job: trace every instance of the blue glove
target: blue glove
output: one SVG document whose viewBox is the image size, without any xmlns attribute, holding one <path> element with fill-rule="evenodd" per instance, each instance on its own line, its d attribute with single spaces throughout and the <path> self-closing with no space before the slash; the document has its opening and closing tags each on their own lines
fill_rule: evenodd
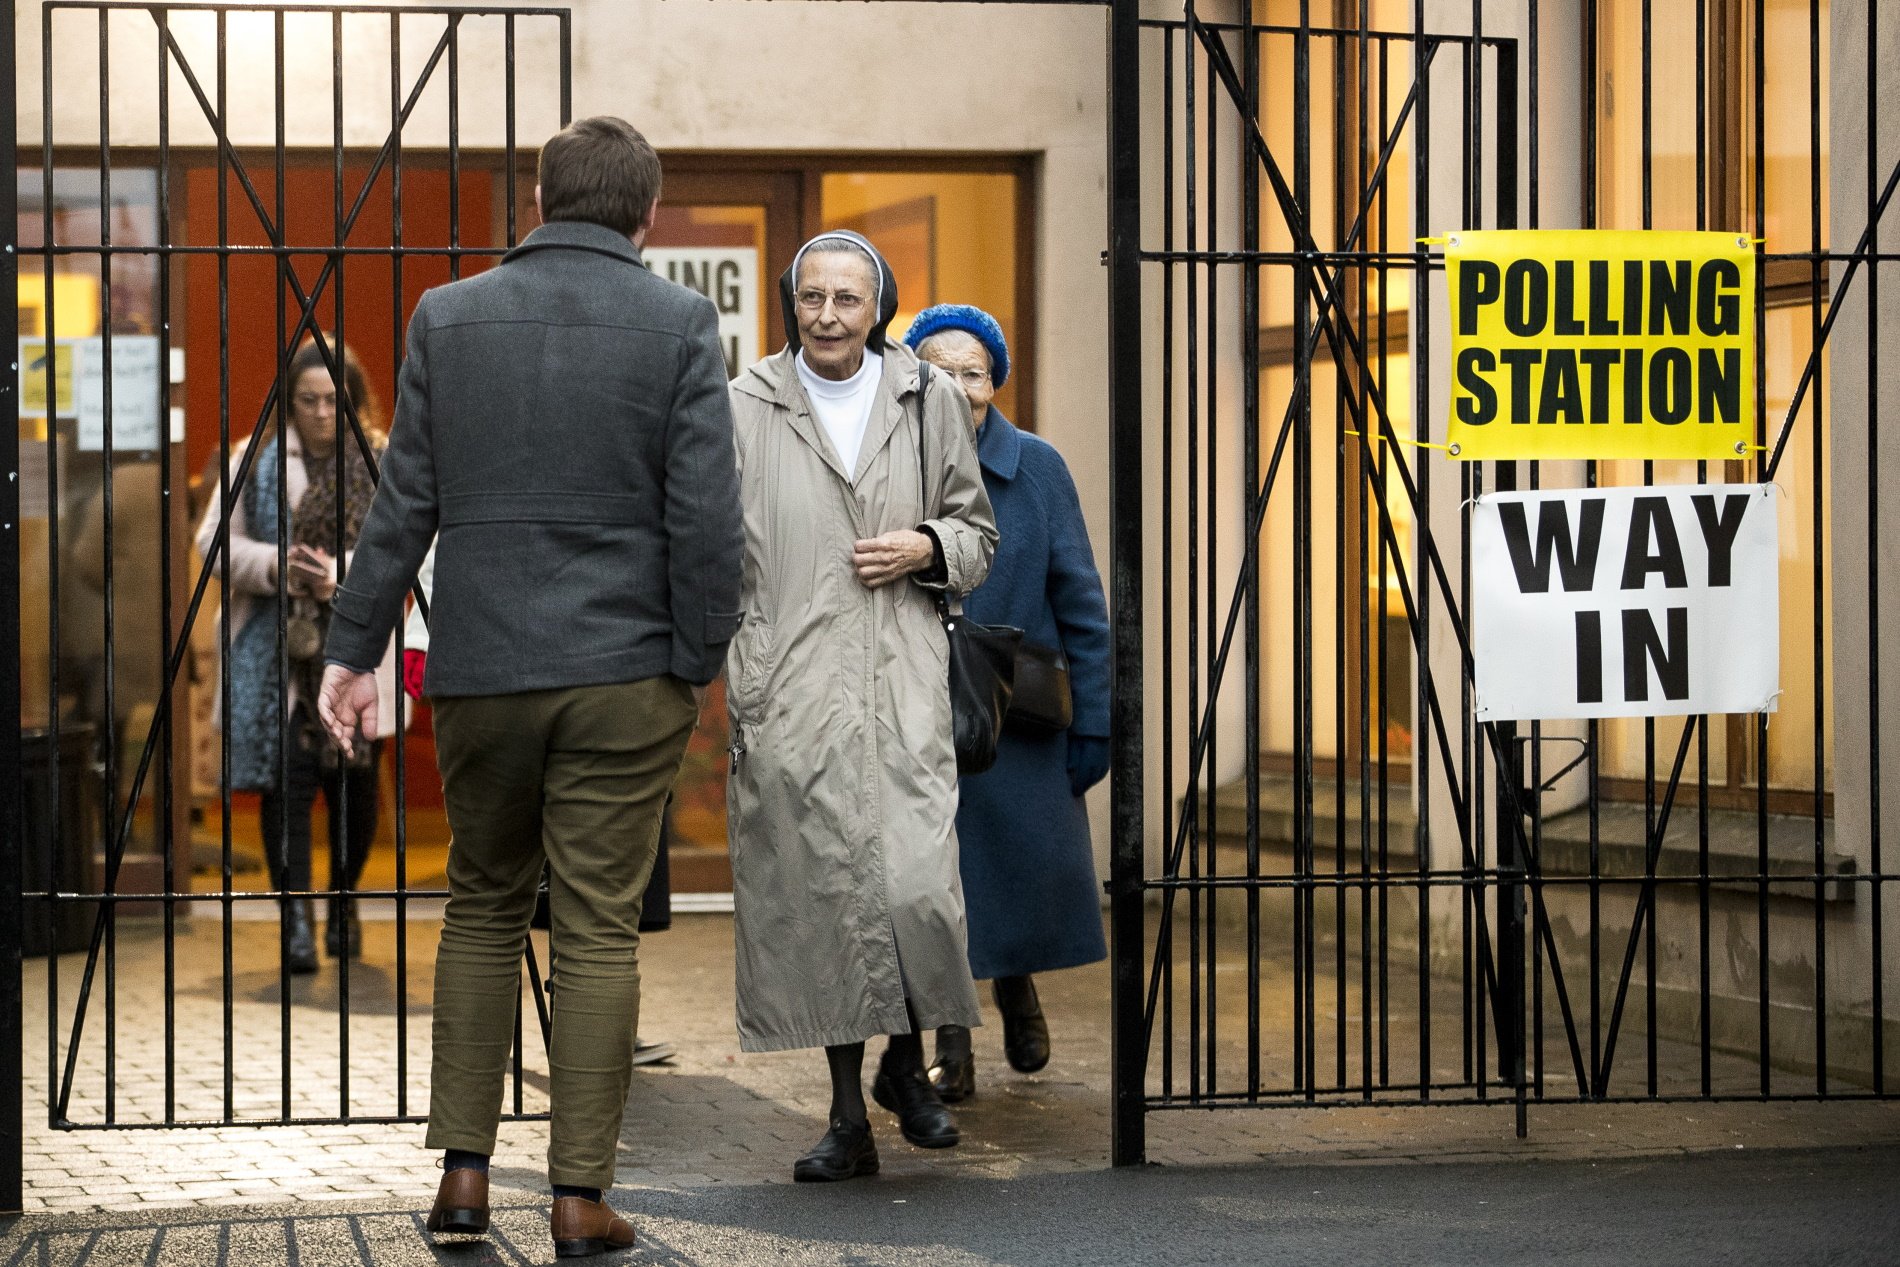
<svg viewBox="0 0 1900 1267">
<path fill-rule="evenodd" d="M 1109 738 L 1079 735 L 1071 733 L 1068 738 L 1067 761 L 1072 794 L 1079 798 L 1108 774 L 1111 760 L 1111 747 Z"/>
</svg>

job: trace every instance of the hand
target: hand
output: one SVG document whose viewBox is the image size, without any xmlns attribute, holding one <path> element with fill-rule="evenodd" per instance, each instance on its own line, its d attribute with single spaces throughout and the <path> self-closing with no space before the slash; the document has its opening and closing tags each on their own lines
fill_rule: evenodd
<svg viewBox="0 0 1900 1267">
<path fill-rule="evenodd" d="M 338 664 L 328 664 L 325 669 L 317 701 L 319 717 L 326 731 L 347 758 L 354 756 L 354 741 L 359 731 L 370 732 L 377 728 L 378 694 L 374 673 L 358 672 Z"/>
<path fill-rule="evenodd" d="M 1067 763 L 1072 794 L 1079 798 L 1106 776 L 1109 770 L 1111 758 L 1110 740 L 1104 737 L 1084 736 L 1071 733 L 1068 738 Z"/>
<path fill-rule="evenodd" d="M 930 536 L 914 530 L 897 530 L 872 539 L 856 541 L 853 552 L 853 566 L 861 583 L 867 588 L 876 589 L 909 575 L 927 569 L 934 559 L 935 548 Z"/>
<path fill-rule="evenodd" d="M 334 558 L 323 549 L 299 544 L 292 548 L 288 556 L 292 593 L 307 594 L 323 604 L 329 602 L 337 589 Z"/>
</svg>

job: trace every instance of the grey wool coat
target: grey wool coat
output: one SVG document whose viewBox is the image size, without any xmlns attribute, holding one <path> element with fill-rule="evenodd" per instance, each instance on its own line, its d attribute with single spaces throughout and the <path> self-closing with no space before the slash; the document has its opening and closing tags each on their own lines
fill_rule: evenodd
<svg viewBox="0 0 1900 1267">
<path fill-rule="evenodd" d="M 737 1011 L 742 1048 L 757 1051 L 836 1045 L 909 1030 L 906 988 L 922 1028 L 980 1023 L 968 963 L 955 822 L 958 788 L 947 685 L 948 644 L 931 595 L 915 576 L 872 590 L 859 583 L 851 563 L 853 542 L 898 529 L 927 527 L 943 546 L 942 589 L 961 596 L 983 581 L 998 539 L 961 393 L 946 375 L 932 375 L 925 410 L 928 495 L 919 487 L 916 357 L 891 343 L 855 472 L 847 476 L 814 415 L 788 349 L 753 366 L 731 385 L 745 524 L 744 621 L 729 650 L 727 672 L 735 755 L 728 800 L 737 933 Z"/>
<path fill-rule="evenodd" d="M 425 293 L 410 322 L 394 423 L 378 490 L 344 583 L 334 598 L 326 658 L 360 670 L 380 660 L 432 541 L 436 542 L 425 691 L 431 697 L 491 695 L 627 682 L 668 674 L 699 685 L 716 677 L 739 616 L 740 513 L 723 358 L 713 303 L 648 271 L 629 239 L 597 224 L 564 221 L 542 225 L 491 270 Z"/>
</svg>

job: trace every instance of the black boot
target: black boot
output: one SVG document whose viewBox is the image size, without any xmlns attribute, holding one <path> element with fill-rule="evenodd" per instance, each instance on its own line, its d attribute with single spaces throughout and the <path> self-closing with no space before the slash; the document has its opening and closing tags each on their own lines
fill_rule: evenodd
<svg viewBox="0 0 1900 1267">
<path fill-rule="evenodd" d="M 1003 1021 L 1005 1052 L 1010 1065 L 1019 1072 L 1032 1073 L 1044 1069 L 1050 1058 L 1049 1032 L 1031 976 L 997 978 L 993 983 L 993 993 Z"/>
<path fill-rule="evenodd" d="M 325 939 L 327 953 L 333 958 L 361 958 L 361 933 L 354 898 L 336 898 L 331 900 Z"/>
<path fill-rule="evenodd" d="M 941 1101 L 947 1104 L 956 1103 L 975 1095 L 972 1045 L 970 1032 L 966 1027 L 947 1025 L 937 1028 L 936 1060 L 929 1072 L 932 1085 Z"/>
<path fill-rule="evenodd" d="M 919 1057 L 914 1065 L 893 1059 L 893 1052 L 886 1050 L 872 1089 L 873 1097 L 877 1103 L 898 1116 L 901 1132 L 908 1142 L 920 1148 L 945 1148 L 955 1146 L 961 1139 L 953 1120 L 935 1091 Z"/>
<path fill-rule="evenodd" d="M 311 904 L 306 900 L 291 900 L 285 904 L 288 936 L 285 952 L 285 962 L 291 974 L 300 975 L 315 973 L 319 966 L 315 941 Z"/>
<path fill-rule="evenodd" d="M 832 1182 L 878 1173 L 879 1159 L 868 1121 L 856 1125 L 840 1118 L 832 1122 L 828 1131 L 814 1148 L 794 1163 L 793 1174 L 796 1182 Z"/>
</svg>

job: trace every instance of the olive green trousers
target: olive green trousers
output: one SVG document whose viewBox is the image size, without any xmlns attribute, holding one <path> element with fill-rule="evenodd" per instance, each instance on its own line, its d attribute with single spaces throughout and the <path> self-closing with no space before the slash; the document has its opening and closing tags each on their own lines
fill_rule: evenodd
<svg viewBox="0 0 1900 1267">
<path fill-rule="evenodd" d="M 550 1183 L 605 1188 L 614 1182 L 616 1148 L 629 1086 L 639 1004 L 638 927 L 642 894 L 655 860 L 664 806 L 697 718 L 690 686 L 677 678 L 663 676 L 630 683 L 434 701 L 435 737 L 452 840 L 448 863 L 449 898 L 436 962 L 431 1100 L 427 1147 L 493 1154 L 528 933 L 544 858 L 551 873 L 552 956 L 557 966 L 550 1051 L 551 1113 L 548 1166 Z"/>
</svg>

